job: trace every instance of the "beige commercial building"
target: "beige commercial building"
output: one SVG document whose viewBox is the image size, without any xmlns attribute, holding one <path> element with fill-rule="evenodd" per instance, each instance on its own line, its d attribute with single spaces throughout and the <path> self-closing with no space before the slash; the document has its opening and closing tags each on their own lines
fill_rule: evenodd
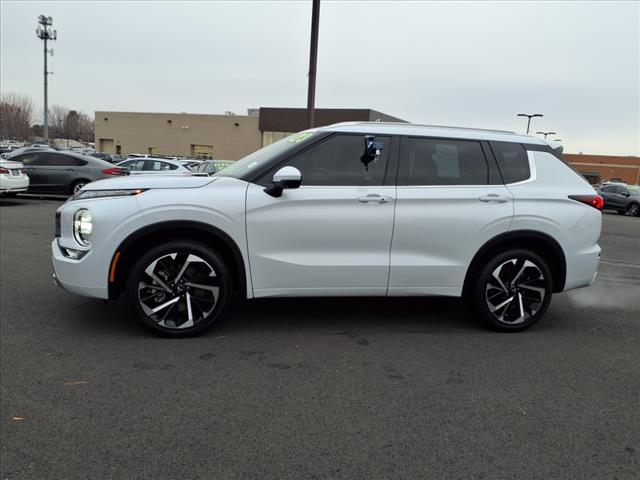
<svg viewBox="0 0 640 480">
<path fill-rule="evenodd" d="M 221 115 L 199 114 L 95 111 L 95 149 L 100 152 L 123 155 L 136 154 L 177 155 L 203 159 L 210 158 L 236 160 L 262 147 L 293 133 L 306 129 L 307 122 L 306 109 L 294 108 L 262 108 L 249 110 L 250 115 Z M 315 126 L 321 126 L 344 121 L 403 121 L 372 109 L 316 109 Z"/>
<path fill-rule="evenodd" d="M 108 153 L 126 155 L 134 153 L 143 154 L 178 155 L 204 159 L 209 158 L 236 160 L 262 147 L 262 137 L 258 125 L 259 120 L 258 116 L 238 115 L 216 115 L 177 113 L 154 113 L 95 111 L 95 146 L 97 151 Z"/>
</svg>

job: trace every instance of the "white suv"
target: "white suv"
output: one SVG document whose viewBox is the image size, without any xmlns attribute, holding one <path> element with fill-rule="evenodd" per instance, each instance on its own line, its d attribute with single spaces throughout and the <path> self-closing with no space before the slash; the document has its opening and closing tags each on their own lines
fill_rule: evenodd
<svg viewBox="0 0 640 480">
<path fill-rule="evenodd" d="M 588 285 L 594 281 L 599 260 L 602 200 L 585 180 L 564 163 L 550 145 L 539 139 L 506 132 L 385 123 L 344 123 L 298 133 L 251 154 L 211 177 L 189 176 L 134 176 L 91 182 L 56 212 L 56 236 L 52 244 L 55 278 L 66 291 L 108 300 L 124 292 L 144 325 L 161 334 L 180 336 L 196 334 L 211 326 L 228 304 L 232 290 L 247 298 L 297 296 L 454 296 L 467 298 L 476 314 L 493 328 L 505 331 L 523 330 L 542 318 L 554 293 Z"/>
</svg>

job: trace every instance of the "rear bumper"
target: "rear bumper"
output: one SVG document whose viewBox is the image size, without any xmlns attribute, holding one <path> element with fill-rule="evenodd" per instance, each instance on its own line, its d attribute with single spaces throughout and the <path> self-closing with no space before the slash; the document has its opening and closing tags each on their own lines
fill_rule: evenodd
<svg viewBox="0 0 640 480">
<path fill-rule="evenodd" d="M 565 291 L 588 286 L 594 283 L 597 276 L 597 272 L 601 254 L 601 248 L 597 244 L 586 251 L 571 256 L 567 258 L 567 274 L 565 284 L 563 291 Z"/>
<path fill-rule="evenodd" d="M 29 177 L 26 175 L 15 176 L 3 174 L 0 179 L 0 192 L 2 193 L 19 192 L 23 192 L 28 190 L 29 184 Z"/>
</svg>

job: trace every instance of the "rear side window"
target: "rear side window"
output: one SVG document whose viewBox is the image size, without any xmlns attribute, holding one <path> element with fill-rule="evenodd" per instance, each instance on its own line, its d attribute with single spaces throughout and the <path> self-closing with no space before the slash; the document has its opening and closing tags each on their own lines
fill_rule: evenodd
<svg viewBox="0 0 640 480">
<path fill-rule="evenodd" d="M 608 193 L 615 193 L 615 186 L 605 186 L 601 188 L 602 191 Z"/>
<path fill-rule="evenodd" d="M 63 167 L 72 166 L 79 166 L 86 165 L 87 162 L 83 160 L 70 156 L 58 154 L 48 154 L 48 157 L 46 163 L 47 166 L 65 166 Z"/>
<path fill-rule="evenodd" d="M 446 185 L 488 185 L 488 166 L 480 143 L 475 141 L 419 138 L 407 138 L 408 143 L 405 158 L 403 157 L 401 177 L 407 179 L 407 185 L 421 185 L 425 186 Z"/>
<path fill-rule="evenodd" d="M 525 149 L 521 144 L 505 142 L 489 142 L 496 159 L 505 184 L 515 183 L 529 179 L 531 175 L 527 153 Z"/>
</svg>

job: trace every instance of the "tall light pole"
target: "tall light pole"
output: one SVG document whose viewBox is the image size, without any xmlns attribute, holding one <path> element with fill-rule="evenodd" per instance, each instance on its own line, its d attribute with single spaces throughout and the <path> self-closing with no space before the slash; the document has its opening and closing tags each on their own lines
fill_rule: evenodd
<svg viewBox="0 0 640 480">
<path fill-rule="evenodd" d="M 546 139 L 548 135 L 556 134 L 557 133 L 552 131 L 546 132 L 539 131 L 535 133 L 539 134 L 544 135 L 545 140 Z"/>
<path fill-rule="evenodd" d="M 310 44 L 310 55 L 308 81 L 308 93 L 307 112 L 308 128 L 314 127 L 315 117 L 315 96 L 316 74 L 318 39 L 318 30 L 320 7 L 320 0 L 313 0 L 312 7 L 311 39 Z"/>
<path fill-rule="evenodd" d="M 520 113 L 516 115 L 519 117 L 526 117 L 528 118 L 527 125 L 526 133 L 527 135 L 529 134 L 531 118 L 538 117 L 543 117 L 543 114 L 535 113 L 537 114 L 528 114 Z"/>
<path fill-rule="evenodd" d="M 38 38 L 44 41 L 44 134 L 44 140 L 47 144 L 49 140 L 48 133 L 48 76 L 49 74 L 47 64 L 47 57 L 48 53 L 53 53 L 53 50 L 49 51 L 47 48 L 47 40 L 55 41 L 57 38 L 57 31 L 52 29 L 53 22 L 52 17 L 43 15 L 38 15 L 38 25 L 36 32 Z"/>
</svg>

